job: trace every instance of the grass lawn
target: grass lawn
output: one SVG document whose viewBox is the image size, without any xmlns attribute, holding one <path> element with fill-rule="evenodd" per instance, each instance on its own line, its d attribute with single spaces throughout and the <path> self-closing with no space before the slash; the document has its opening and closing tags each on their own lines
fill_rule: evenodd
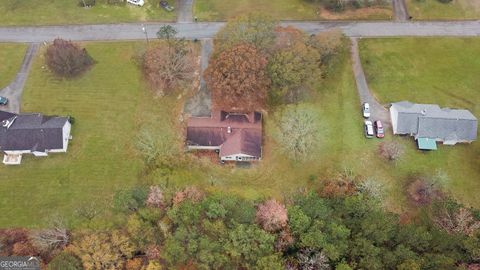
<svg viewBox="0 0 480 270">
<path fill-rule="evenodd" d="M 0 89 L 6 86 L 13 81 L 16 75 L 20 68 L 27 46 L 24 44 L 14 44 L 0 43 Z"/>
<path fill-rule="evenodd" d="M 447 4 L 440 3 L 438 0 L 406 0 L 409 14 L 413 17 L 414 20 L 449 20 L 472 19 L 480 19 L 480 1 L 476 0 L 454 0 Z"/>
<path fill-rule="evenodd" d="M 480 119 L 480 78 L 477 73 L 480 68 L 480 60 L 473 56 L 480 55 L 480 39 L 428 38 L 421 39 L 411 38 L 402 39 L 366 39 L 361 41 L 360 46 L 362 61 L 370 87 L 382 103 L 386 103 L 404 100 L 420 103 L 433 103 L 448 107 L 469 109 L 476 117 Z M 476 207 L 480 207 L 480 198 L 477 194 L 480 190 L 480 145 L 477 141 L 470 145 L 464 144 L 453 146 L 440 146 L 438 151 L 423 153 L 413 151 L 414 145 L 413 140 L 409 140 L 411 145 L 410 153 L 407 158 L 397 164 L 398 169 L 397 173 L 404 171 L 434 171 L 440 168 L 449 175 L 450 181 L 447 187 L 457 198 Z"/>
<path fill-rule="evenodd" d="M 144 48 L 144 43 L 89 43 L 85 44 L 88 51 L 97 62 L 93 68 L 80 78 L 71 80 L 60 80 L 52 76 L 47 70 L 42 68 L 44 61 L 41 51 L 35 60 L 24 92 L 22 112 L 41 112 L 46 114 L 71 115 L 76 119 L 72 131 L 73 139 L 66 154 L 53 154 L 45 158 L 36 158 L 25 154 L 21 166 L 0 166 L 0 227 L 33 226 L 44 224 L 45 218 L 53 214 L 60 214 L 75 223 L 77 221 L 75 211 L 80 205 L 94 203 L 103 211 L 99 226 L 107 226 L 112 220 L 110 213 L 111 200 L 115 190 L 134 185 L 143 166 L 142 159 L 135 154 L 134 141 L 140 126 L 154 118 L 160 124 L 168 125 L 173 115 L 172 110 L 177 101 L 175 97 L 160 100 L 152 98 L 152 93 L 146 89 L 139 70 L 133 59 L 135 52 Z"/>
<path fill-rule="evenodd" d="M 0 25 L 48 25 L 71 24 L 85 24 L 108 23 L 143 21 L 174 21 L 176 17 L 176 12 L 167 12 L 160 8 L 157 0 L 145 0 L 145 5 L 141 7 L 134 6 L 129 4 L 113 5 L 106 4 L 108 0 L 96 0 L 97 4 L 93 7 L 89 8 L 82 8 L 77 4 L 82 0 L 51 0 L 47 1 L 27 0 L 2 0 L 0 3 Z M 175 1 L 169 0 L 170 3 L 175 6 Z"/>
<path fill-rule="evenodd" d="M 391 19 L 391 7 L 380 8 L 360 9 L 356 11 L 349 11 L 341 13 L 332 13 L 320 8 L 320 5 L 303 0 L 276 0 L 266 1 L 244 0 L 237 1 L 225 0 L 196 0 L 194 3 L 194 14 L 198 19 L 202 21 L 225 20 L 246 13 L 256 11 L 263 12 L 277 19 L 286 20 L 306 20 L 329 19 Z"/>
</svg>

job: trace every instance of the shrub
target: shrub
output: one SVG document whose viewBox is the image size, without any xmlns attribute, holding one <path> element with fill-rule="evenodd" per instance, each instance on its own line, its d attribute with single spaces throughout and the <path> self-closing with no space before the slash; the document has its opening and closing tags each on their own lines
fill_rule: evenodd
<svg viewBox="0 0 480 270">
<path fill-rule="evenodd" d="M 378 147 L 379 153 L 381 156 L 388 160 L 393 161 L 399 159 L 404 153 L 404 146 L 397 142 L 392 141 L 390 142 L 381 142 Z"/>
<path fill-rule="evenodd" d="M 146 205 L 151 207 L 155 207 L 159 208 L 164 206 L 164 196 L 162 190 L 157 186 L 151 186 L 150 188 L 146 202 Z"/>
<path fill-rule="evenodd" d="M 94 63 L 94 61 L 84 48 L 81 48 L 77 45 L 69 41 L 61 39 L 55 39 L 53 43 L 47 48 L 46 55 L 46 63 L 50 70 L 59 76 L 64 77 L 74 77 L 79 75 L 89 69 Z"/>
<path fill-rule="evenodd" d="M 80 259 L 68 252 L 61 252 L 60 254 L 54 257 L 52 261 L 48 264 L 48 270 L 83 270 L 83 268 Z"/>
<path fill-rule="evenodd" d="M 287 210 L 284 205 L 279 203 L 275 200 L 271 199 L 259 205 L 257 209 L 256 217 L 256 221 L 264 230 L 272 232 L 277 231 L 281 229 L 286 227 L 288 222 L 288 217 Z"/>
<path fill-rule="evenodd" d="M 173 204 L 176 205 L 186 200 L 189 200 L 195 203 L 202 201 L 205 196 L 205 195 L 201 190 L 196 187 L 192 186 L 188 187 L 187 186 L 184 190 L 176 192 L 176 193 L 173 199 Z"/>
<path fill-rule="evenodd" d="M 133 187 L 135 188 L 121 190 L 117 191 L 115 195 L 113 200 L 114 208 L 120 211 L 136 211 L 140 208 L 145 206 L 145 202 L 147 198 L 148 194 L 148 190 L 144 187 Z"/>
</svg>

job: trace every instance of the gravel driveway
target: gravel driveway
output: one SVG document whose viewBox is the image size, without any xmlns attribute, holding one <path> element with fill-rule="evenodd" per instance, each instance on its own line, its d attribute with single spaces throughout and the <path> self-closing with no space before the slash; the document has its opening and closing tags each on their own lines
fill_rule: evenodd
<svg viewBox="0 0 480 270">
<path fill-rule="evenodd" d="M 177 0 L 177 23 L 188 23 L 193 21 L 193 0 Z"/>
<path fill-rule="evenodd" d="M 0 91 L 0 96 L 8 97 L 9 101 L 8 106 L 0 106 L 0 110 L 8 111 L 14 113 L 19 113 L 20 111 L 21 98 L 26 80 L 34 57 L 37 51 L 40 46 L 38 43 L 32 43 L 28 47 L 20 69 L 16 76 L 15 80 L 7 86 Z"/>
<path fill-rule="evenodd" d="M 211 98 L 211 94 L 207 87 L 204 79 L 203 74 L 205 70 L 208 66 L 209 59 L 213 49 L 213 43 L 212 39 L 206 39 L 201 41 L 201 73 L 200 84 L 199 89 L 196 94 L 185 103 L 184 109 L 184 113 L 197 117 L 211 117 L 211 105 L 212 101 Z"/>
<path fill-rule="evenodd" d="M 390 126 L 390 116 L 388 110 L 377 101 L 372 94 L 368 86 L 364 72 L 361 63 L 359 53 L 357 38 L 351 38 L 351 52 L 353 68 L 357 88 L 360 99 L 360 103 L 362 104 L 366 102 L 370 104 L 371 115 L 370 119 L 374 121 L 377 120 L 381 120 L 386 128 Z M 358 113 L 361 113 L 361 107 L 359 106 Z"/>
<path fill-rule="evenodd" d="M 405 1 L 406 0 L 394 0 L 392 1 L 393 5 L 393 9 L 394 17 L 396 21 L 407 21 L 410 19 L 410 15 L 408 13 L 407 7 Z"/>
</svg>

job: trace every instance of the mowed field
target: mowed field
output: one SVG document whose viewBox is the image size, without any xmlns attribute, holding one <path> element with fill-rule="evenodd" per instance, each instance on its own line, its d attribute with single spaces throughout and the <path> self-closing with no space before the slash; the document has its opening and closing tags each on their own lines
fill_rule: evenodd
<svg viewBox="0 0 480 270">
<path fill-rule="evenodd" d="M 176 12 L 167 12 L 159 7 L 159 1 L 155 0 L 145 0 L 145 4 L 142 8 L 129 4 L 121 4 L 117 5 L 111 4 L 107 4 L 107 0 L 97 0 L 95 6 L 87 8 L 80 7 L 79 4 L 82 0 L 51 0 L 47 1 L 27 0 L 2 0 L 0 3 L 0 25 L 49 25 L 72 24 L 85 24 L 108 23 L 130 22 L 139 21 L 174 21 L 176 17 Z M 175 6 L 175 1 L 169 0 L 170 4 Z"/>
<path fill-rule="evenodd" d="M 267 1 L 245 0 L 234 1 L 230 0 L 196 0 L 194 3 L 194 14 L 199 20 L 206 21 L 224 20 L 238 16 L 250 12 L 261 12 L 269 15 L 278 20 L 317 20 L 321 19 L 326 20 L 332 19 L 333 20 L 371 19 L 391 19 L 391 9 L 389 5 L 381 8 L 364 8 L 354 11 L 350 10 L 345 12 L 336 13 L 327 11 L 321 8 L 320 4 L 302 0 L 275 0 Z"/>
<path fill-rule="evenodd" d="M 406 0 L 408 11 L 414 20 L 452 20 L 475 19 L 480 19 L 480 0 L 452 0 L 452 2 L 445 4 L 441 3 L 437 0 Z"/>
<path fill-rule="evenodd" d="M 144 50 L 144 43 L 87 43 L 85 47 L 97 63 L 83 76 L 77 79 L 63 80 L 54 77 L 44 66 L 43 48 L 36 57 L 24 92 L 22 108 L 22 112 L 39 112 L 56 115 L 69 115 L 75 118 L 72 131 L 73 139 L 66 154 L 53 154 L 45 158 L 36 158 L 25 154 L 21 166 L 0 166 L 0 228 L 22 226 L 33 227 L 41 225 L 52 215 L 59 215 L 74 223 L 77 219 L 76 210 L 85 205 L 95 205 L 99 210 L 102 217 L 99 222 L 108 224 L 112 219 L 110 211 L 112 198 L 115 191 L 122 188 L 133 186 L 143 165 L 142 160 L 136 153 L 134 145 L 140 127 L 153 119 L 158 123 L 168 127 L 173 103 L 168 99 L 157 101 L 144 84 L 138 67 L 134 60 L 138 52 Z"/>
<path fill-rule="evenodd" d="M 16 74 L 20 68 L 27 46 L 24 44 L 16 44 L 0 43 L 0 90 L 5 87 L 14 80 Z"/>
<path fill-rule="evenodd" d="M 431 103 L 438 104 L 442 107 L 463 108 L 470 110 L 476 117 L 480 119 L 480 77 L 477 73 L 480 69 L 480 59 L 476 56 L 480 55 L 480 39 L 426 38 L 406 38 L 404 39 L 363 39 L 360 44 L 362 62 L 366 73 L 369 86 L 382 103 L 387 103 L 405 100 L 418 103 Z M 421 170 L 431 171 L 442 170 L 449 175 L 449 181 L 445 189 L 452 192 L 459 200 L 480 208 L 480 198 L 477 194 L 480 190 L 480 145 L 478 141 L 471 144 L 462 144 L 454 146 L 440 146 L 438 151 L 424 153 L 417 151 L 406 160 L 399 162 L 399 166 L 406 170 L 416 171 Z M 413 138 L 410 144 L 414 147 Z"/>
</svg>

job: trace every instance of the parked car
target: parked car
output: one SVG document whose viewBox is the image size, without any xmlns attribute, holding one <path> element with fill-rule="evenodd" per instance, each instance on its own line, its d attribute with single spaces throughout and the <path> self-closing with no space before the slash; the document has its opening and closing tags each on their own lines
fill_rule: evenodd
<svg viewBox="0 0 480 270">
<path fill-rule="evenodd" d="M 378 138 L 384 138 L 384 129 L 381 121 L 379 120 L 378 120 L 374 122 L 374 125 L 377 139 Z"/>
<path fill-rule="evenodd" d="M 1 96 L 0 97 L 0 105 L 7 105 L 8 103 L 8 98 Z"/>
<path fill-rule="evenodd" d="M 369 118 L 370 116 L 370 108 L 369 103 L 363 103 L 362 108 L 363 117 L 365 118 Z"/>
<path fill-rule="evenodd" d="M 138 6 L 142 7 L 144 4 L 144 0 L 127 0 L 128 3 Z"/>
<path fill-rule="evenodd" d="M 373 138 L 374 134 L 374 130 L 373 125 L 371 121 L 367 120 L 366 122 L 365 120 L 364 127 L 365 137 L 368 138 Z"/>
<path fill-rule="evenodd" d="M 160 6 L 167 11 L 171 12 L 172 11 L 174 10 L 174 7 L 169 4 L 166 0 L 161 0 L 160 2 Z"/>
</svg>

